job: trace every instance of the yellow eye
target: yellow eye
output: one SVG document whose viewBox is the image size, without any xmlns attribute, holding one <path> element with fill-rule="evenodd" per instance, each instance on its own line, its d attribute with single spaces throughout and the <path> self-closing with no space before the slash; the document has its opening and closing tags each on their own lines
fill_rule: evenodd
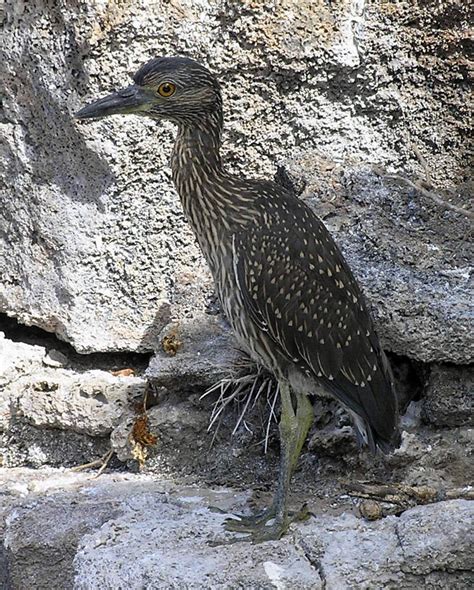
<svg viewBox="0 0 474 590">
<path fill-rule="evenodd" d="M 172 96 L 175 92 L 176 90 L 176 86 L 172 83 L 168 82 L 164 82 L 159 86 L 158 91 L 159 95 L 163 97 L 168 97 Z"/>
</svg>

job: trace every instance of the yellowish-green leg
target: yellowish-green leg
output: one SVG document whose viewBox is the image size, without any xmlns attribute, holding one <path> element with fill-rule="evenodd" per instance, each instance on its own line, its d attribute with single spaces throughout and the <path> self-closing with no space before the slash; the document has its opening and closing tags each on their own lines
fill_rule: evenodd
<svg viewBox="0 0 474 590">
<path fill-rule="evenodd" d="M 253 517 L 242 517 L 238 520 L 232 519 L 227 520 L 225 526 L 227 530 L 238 532 L 247 532 L 251 534 L 247 539 L 256 542 L 273 539 L 279 539 L 286 531 L 291 521 L 288 515 L 287 499 L 291 478 L 296 466 L 303 445 L 310 427 L 313 421 L 313 407 L 307 396 L 303 394 L 296 394 L 296 412 L 293 406 L 289 385 L 285 382 L 280 382 L 281 414 L 279 426 L 281 451 L 280 452 L 280 465 L 277 489 L 271 506 L 263 512 Z M 267 526 L 267 522 L 273 518 L 273 523 Z"/>
</svg>

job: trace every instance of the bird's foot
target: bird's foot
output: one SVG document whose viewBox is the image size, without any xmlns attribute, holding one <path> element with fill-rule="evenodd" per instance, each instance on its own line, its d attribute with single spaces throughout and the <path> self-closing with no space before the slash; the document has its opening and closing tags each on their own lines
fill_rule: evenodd
<svg viewBox="0 0 474 590">
<path fill-rule="evenodd" d="M 279 540 L 287 531 L 291 521 L 288 519 L 281 521 L 273 520 L 273 522 L 261 521 L 257 524 L 244 526 L 238 529 L 234 528 L 228 528 L 228 522 L 234 519 L 228 519 L 225 525 L 226 530 L 243 534 L 240 536 L 223 540 L 211 541 L 208 543 L 212 546 L 232 545 L 237 543 L 248 542 L 255 544 L 261 543 L 267 541 Z"/>
<path fill-rule="evenodd" d="M 276 519 L 273 521 L 261 523 L 253 528 L 246 537 L 238 540 L 254 543 L 252 544 L 257 544 L 268 541 L 273 541 L 281 539 L 288 529 L 292 521 L 288 518 L 281 520 Z"/>
<path fill-rule="evenodd" d="M 252 516 L 243 516 L 236 518 L 229 518 L 225 520 L 224 527 L 226 531 L 238 533 L 245 533 L 245 536 L 230 540 L 225 543 L 245 542 L 260 543 L 266 541 L 280 539 L 287 531 L 291 523 L 304 521 L 309 519 L 310 513 L 305 503 L 300 510 L 288 513 L 285 517 L 277 516 L 275 508 L 272 506 L 265 510 Z"/>
<path fill-rule="evenodd" d="M 262 525 L 265 526 L 268 521 L 275 518 L 276 512 L 275 508 L 272 506 L 251 516 L 237 515 L 235 517 L 227 518 L 224 523 L 225 530 L 232 532 L 251 532 Z"/>
</svg>

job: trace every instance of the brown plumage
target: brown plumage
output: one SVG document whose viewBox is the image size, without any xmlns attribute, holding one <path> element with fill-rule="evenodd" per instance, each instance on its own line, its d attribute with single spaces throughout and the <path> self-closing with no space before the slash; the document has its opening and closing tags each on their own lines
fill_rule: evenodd
<svg viewBox="0 0 474 590">
<path fill-rule="evenodd" d="M 87 106 L 78 113 L 78 118 L 102 117 L 111 114 L 133 113 L 173 121 L 179 127 L 171 162 L 174 182 L 181 199 L 184 210 L 212 272 L 220 301 L 238 340 L 255 360 L 273 372 L 278 381 L 281 398 L 281 463 L 277 492 L 272 506 L 261 515 L 227 523 L 228 530 L 249 531 L 254 541 L 281 537 L 289 523 L 287 497 L 290 479 L 312 420 L 312 411 L 307 395 L 324 392 L 340 401 L 353 417 L 360 441 L 385 452 L 399 444 L 397 400 L 389 367 L 376 335 L 361 291 L 341 253 L 323 224 L 309 208 L 290 191 L 274 183 L 239 178 L 226 172 L 221 161 L 222 102 L 218 83 L 206 68 L 187 58 L 159 58 L 146 63 L 135 76 L 135 85 Z"/>
</svg>

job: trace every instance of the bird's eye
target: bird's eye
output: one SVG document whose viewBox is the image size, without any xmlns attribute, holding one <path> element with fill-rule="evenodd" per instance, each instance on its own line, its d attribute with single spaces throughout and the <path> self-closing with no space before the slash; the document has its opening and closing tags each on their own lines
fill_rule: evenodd
<svg viewBox="0 0 474 590">
<path fill-rule="evenodd" d="M 172 96 L 175 92 L 176 90 L 176 86 L 172 83 L 168 82 L 164 82 L 159 86 L 158 91 L 159 95 L 163 97 L 168 97 Z"/>
</svg>

